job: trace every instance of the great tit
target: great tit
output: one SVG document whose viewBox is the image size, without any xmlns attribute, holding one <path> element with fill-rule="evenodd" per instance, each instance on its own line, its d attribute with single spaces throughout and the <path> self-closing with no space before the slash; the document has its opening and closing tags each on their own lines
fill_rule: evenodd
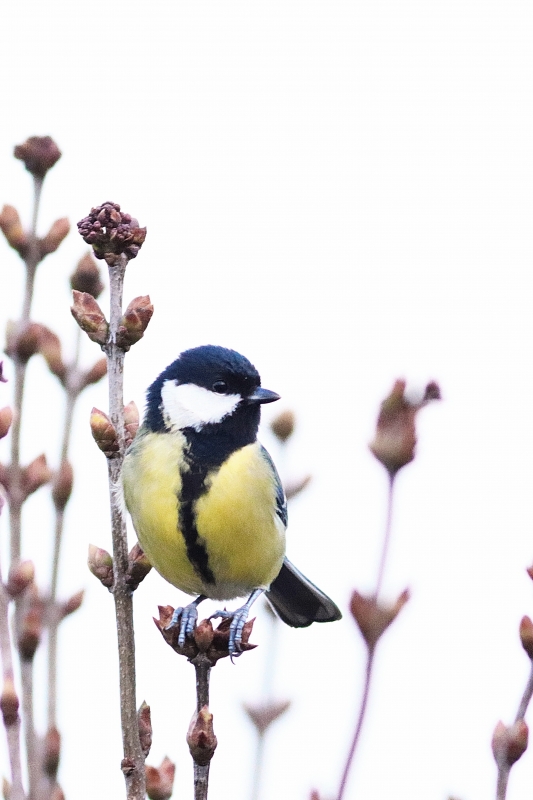
<svg viewBox="0 0 533 800">
<path fill-rule="evenodd" d="M 342 616 L 335 603 L 308 580 L 285 558 L 286 498 L 272 458 L 257 439 L 261 405 L 278 400 L 280 395 L 261 387 L 260 375 L 250 361 L 235 351 L 217 346 L 207 345 L 185 351 L 149 386 L 144 421 L 126 455 L 122 475 L 125 501 L 141 545 L 153 567 L 171 584 L 197 598 L 189 605 L 176 610 L 173 623 L 180 619 L 180 645 L 195 627 L 198 604 L 205 599 L 226 600 L 250 595 L 245 605 L 235 611 L 219 611 L 213 617 L 231 617 L 229 650 L 232 657 L 240 653 L 242 630 L 253 601 L 264 592 L 282 621 L 293 627 L 306 627 L 312 623 L 338 620 Z"/>
</svg>

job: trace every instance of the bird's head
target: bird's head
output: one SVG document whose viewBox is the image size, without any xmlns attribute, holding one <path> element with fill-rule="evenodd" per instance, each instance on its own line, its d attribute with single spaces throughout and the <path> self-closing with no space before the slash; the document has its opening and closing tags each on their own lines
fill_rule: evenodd
<svg viewBox="0 0 533 800">
<path fill-rule="evenodd" d="M 278 400 L 280 395 L 261 387 L 260 375 L 249 360 L 235 351 L 217 346 L 207 345 L 185 351 L 165 369 L 148 389 L 145 425 L 153 431 L 193 431 L 197 433 L 214 433 L 244 436 L 250 441 L 255 440 L 260 417 L 260 405 Z"/>
</svg>

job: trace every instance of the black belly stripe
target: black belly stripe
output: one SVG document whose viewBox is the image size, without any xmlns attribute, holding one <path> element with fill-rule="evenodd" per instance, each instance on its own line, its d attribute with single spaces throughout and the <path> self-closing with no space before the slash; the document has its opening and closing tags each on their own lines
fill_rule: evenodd
<svg viewBox="0 0 533 800">
<path fill-rule="evenodd" d="M 180 470 L 182 485 L 178 503 L 179 511 L 178 517 L 179 527 L 185 541 L 188 558 L 197 573 L 205 583 L 215 584 L 215 579 L 212 571 L 209 566 L 208 554 L 204 544 L 199 539 L 199 535 L 196 526 L 196 517 L 194 505 L 200 496 L 207 491 L 206 479 L 208 471 L 206 466 L 191 462 L 187 460 L 188 469 Z"/>
</svg>

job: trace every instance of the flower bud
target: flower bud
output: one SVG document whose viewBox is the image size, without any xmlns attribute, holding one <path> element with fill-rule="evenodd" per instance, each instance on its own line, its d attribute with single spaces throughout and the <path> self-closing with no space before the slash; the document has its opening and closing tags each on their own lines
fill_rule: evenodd
<svg viewBox="0 0 533 800">
<path fill-rule="evenodd" d="M 283 701 L 279 702 L 269 702 L 255 706 L 244 703 L 244 709 L 257 731 L 259 735 L 263 735 L 272 723 L 286 712 L 291 705 L 290 701 Z"/>
<path fill-rule="evenodd" d="M 88 336 L 91 340 L 101 345 L 105 344 L 108 336 L 109 326 L 104 314 L 95 299 L 91 294 L 77 291 L 73 291 L 73 304 L 71 307 L 71 312 L 79 326 Z"/>
<path fill-rule="evenodd" d="M 52 488 L 52 497 L 56 510 L 63 511 L 71 495 L 73 484 L 73 468 L 69 461 L 64 460 L 55 476 Z"/>
<path fill-rule="evenodd" d="M 10 357 L 23 363 L 27 363 L 32 356 L 39 352 L 39 347 L 41 331 L 42 326 L 38 323 L 28 322 L 21 331 L 16 323 L 9 321 L 7 325 L 6 334 L 6 344 L 5 351 Z"/>
<path fill-rule="evenodd" d="M 192 634 L 195 642 L 198 648 L 199 652 L 207 652 L 214 639 L 214 632 L 212 622 L 208 619 L 203 619 L 195 627 Z"/>
<path fill-rule="evenodd" d="M 82 389 L 89 385 L 95 384 L 101 380 L 107 373 L 107 358 L 102 357 L 86 372 L 82 376 L 81 381 Z"/>
<path fill-rule="evenodd" d="M 83 601 L 84 595 L 84 590 L 80 590 L 69 598 L 63 605 L 61 611 L 63 618 L 71 614 L 76 612 L 81 606 Z"/>
<path fill-rule="evenodd" d="M 14 157 L 23 161 L 26 168 L 33 176 L 42 179 L 46 175 L 47 171 L 53 167 L 61 157 L 61 152 L 51 137 L 47 136 L 42 137 L 32 136 L 27 139 L 23 144 L 17 145 L 14 149 Z"/>
<path fill-rule="evenodd" d="M 24 231 L 18 212 L 13 206 L 8 205 L 4 205 L 0 217 L 0 229 L 4 235 L 9 245 L 14 249 L 22 256 L 26 254 L 28 247 L 28 237 Z"/>
<path fill-rule="evenodd" d="M 200 710 L 193 715 L 187 734 L 187 742 L 192 757 L 196 764 L 201 766 L 205 766 L 209 763 L 213 756 L 217 745 L 217 739 L 214 733 L 213 726 L 213 716 L 209 711 L 208 705 L 204 705 Z"/>
<path fill-rule="evenodd" d="M 135 258 L 146 238 L 146 228 L 140 228 L 137 220 L 127 213 L 121 212 L 120 205 L 112 202 L 106 202 L 99 206 L 92 208 L 90 214 L 78 223 L 78 231 L 86 243 L 92 246 L 94 254 L 98 259 L 105 259 L 109 266 L 115 266 L 123 255 L 128 259 Z"/>
<path fill-rule="evenodd" d="M 43 766 L 46 774 L 53 778 L 56 776 L 59 764 L 61 747 L 61 737 L 57 728 L 52 725 L 47 732 L 44 741 L 44 751 Z"/>
<path fill-rule="evenodd" d="M 533 659 L 533 623 L 528 616 L 524 616 L 521 621 L 519 630 L 521 642 L 523 647 L 530 659 Z"/>
<path fill-rule="evenodd" d="M 146 766 L 146 790 L 149 800 L 169 800 L 173 791 L 173 785 L 175 773 L 175 766 L 166 756 L 158 769 L 149 765 Z"/>
<path fill-rule="evenodd" d="M 151 570 L 152 566 L 139 544 L 140 543 L 136 543 L 128 555 L 128 564 L 126 580 L 129 588 L 134 591 Z"/>
<path fill-rule="evenodd" d="M 418 411 L 432 400 L 440 399 L 440 391 L 438 385 L 433 382 L 427 385 L 423 399 L 419 402 L 414 404 L 407 401 L 404 395 L 406 383 L 402 380 L 397 380 L 389 396 L 383 401 L 377 422 L 376 435 L 369 447 L 375 456 L 386 468 L 391 478 L 404 466 L 414 459 L 416 441 L 415 418 Z"/>
<path fill-rule="evenodd" d="M 91 433 L 98 447 L 107 457 L 111 457 L 119 451 L 119 444 L 116 429 L 107 415 L 102 411 L 93 407 L 90 418 Z"/>
<path fill-rule="evenodd" d="M 70 224 L 67 218 L 60 218 L 54 222 L 45 237 L 41 238 L 38 243 L 40 256 L 41 260 L 48 255 L 56 251 L 68 234 L 70 230 Z"/>
<path fill-rule="evenodd" d="M 19 701 L 13 680 L 11 677 L 7 677 L 5 680 L 1 696 L 0 697 L 0 710 L 2 714 L 5 727 L 7 728 L 15 724 L 19 718 L 18 712 L 19 706 Z"/>
<path fill-rule="evenodd" d="M 70 279 L 71 288 L 82 293 L 87 293 L 93 296 L 93 298 L 97 298 L 104 289 L 104 285 L 101 280 L 101 275 L 100 270 L 95 260 L 89 251 L 80 260 L 77 265 L 75 270 Z"/>
<path fill-rule="evenodd" d="M 11 598 L 15 598 L 22 594 L 34 581 L 35 573 L 34 563 L 30 560 L 25 560 L 16 565 L 12 566 L 9 571 L 6 587 L 6 591 Z"/>
<path fill-rule="evenodd" d="M 139 737 L 142 751 L 145 758 L 147 757 L 150 751 L 152 743 L 152 731 L 150 706 L 143 700 L 138 712 L 138 719 Z"/>
<path fill-rule="evenodd" d="M 378 602 L 375 597 L 365 597 L 354 589 L 350 604 L 350 610 L 368 648 L 373 649 L 381 636 L 387 628 L 394 620 L 410 597 L 408 589 L 402 592 L 393 606 L 383 604 Z"/>
<path fill-rule="evenodd" d="M 108 588 L 112 587 L 114 582 L 113 563 L 111 555 L 105 550 L 94 545 L 90 544 L 88 554 L 88 565 L 89 569 L 94 576 L 98 578 L 103 585 Z"/>
<path fill-rule="evenodd" d="M 9 406 L 0 409 L 0 439 L 5 437 L 9 431 L 13 420 L 13 411 Z"/>
<path fill-rule="evenodd" d="M 129 304 L 119 323 L 116 340 L 117 345 L 127 351 L 134 344 L 142 338 L 152 316 L 154 310 L 150 300 L 149 296 L 141 296 L 133 299 Z"/>
<path fill-rule="evenodd" d="M 520 719 L 510 726 L 506 726 L 500 721 L 496 726 L 493 734 L 492 743 L 492 749 L 495 760 L 499 768 L 509 768 L 520 758 L 527 749 L 528 741 L 528 727 L 524 720 Z"/>
<path fill-rule="evenodd" d="M 124 407 L 124 420 L 125 442 L 126 447 L 128 447 L 135 437 L 139 426 L 139 412 L 135 403 L 132 401 Z"/>
<path fill-rule="evenodd" d="M 47 464 L 45 455 L 43 454 L 37 457 L 28 465 L 21 470 L 21 487 L 25 499 L 37 490 L 42 486 L 50 481 L 52 477 L 52 473 Z"/>
<path fill-rule="evenodd" d="M 290 410 L 287 410 L 280 413 L 270 424 L 271 429 L 276 437 L 282 442 L 286 442 L 292 435 L 294 431 L 296 418 L 294 412 Z"/>
<path fill-rule="evenodd" d="M 42 603 L 37 596 L 30 604 L 29 608 L 22 620 L 20 635 L 18 641 L 19 651 L 22 659 L 28 661 L 32 660 L 40 642 L 42 631 Z"/>
</svg>

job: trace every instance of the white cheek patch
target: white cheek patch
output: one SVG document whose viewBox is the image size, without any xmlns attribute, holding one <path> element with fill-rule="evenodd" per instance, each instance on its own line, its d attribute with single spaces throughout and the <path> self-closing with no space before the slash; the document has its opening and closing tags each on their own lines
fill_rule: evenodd
<svg viewBox="0 0 533 800">
<path fill-rule="evenodd" d="M 199 430 L 208 424 L 216 424 L 229 415 L 231 415 L 241 400 L 241 396 L 237 394 L 228 395 L 215 393 L 205 388 L 192 384 L 186 384 L 176 385 L 174 381 L 170 380 L 164 383 L 161 391 L 163 416 L 166 423 L 169 427 L 179 430 L 189 427 Z"/>
</svg>

